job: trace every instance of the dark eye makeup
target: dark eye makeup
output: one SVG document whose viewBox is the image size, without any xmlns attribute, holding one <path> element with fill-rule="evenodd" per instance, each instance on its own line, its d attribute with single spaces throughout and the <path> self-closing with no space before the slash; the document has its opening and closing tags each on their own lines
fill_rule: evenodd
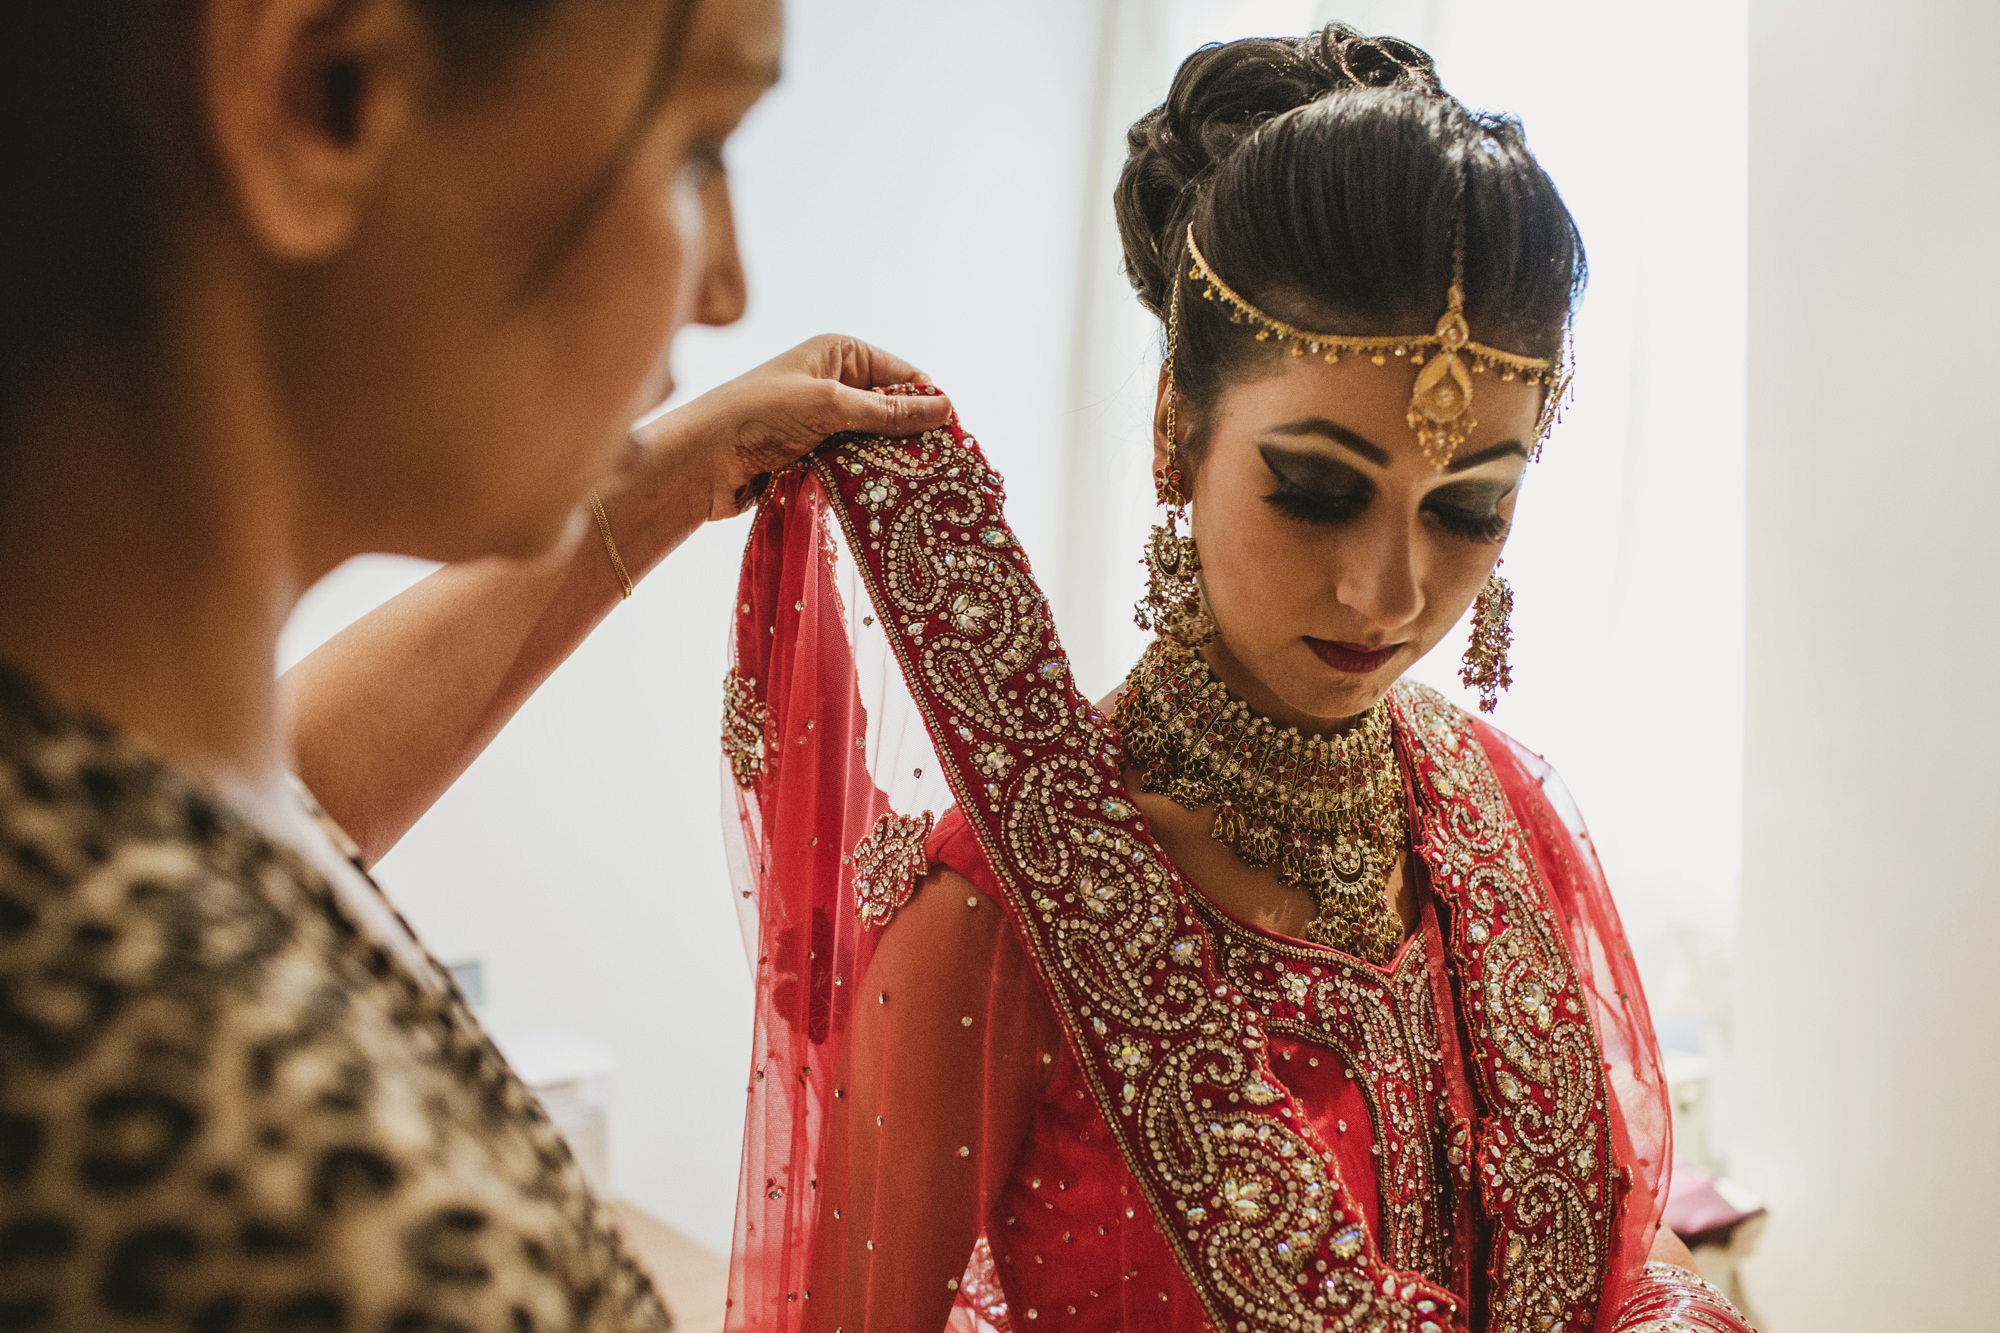
<svg viewBox="0 0 2000 1333">
<path fill-rule="evenodd" d="M 1517 483 L 1468 483 L 1463 485 L 1443 487 L 1426 497 L 1422 510 L 1450 535 L 1483 544 L 1495 544 L 1505 537 L 1511 525 L 1510 520 L 1499 512 L 1498 505 L 1516 489 Z"/>
<path fill-rule="evenodd" d="M 1274 509 L 1298 521 L 1325 526 L 1337 526 L 1361 515 L 1374 497 L 1375 484 L 1353 467 L 1316 453 L 1286 451 L 1266 446 L 1261 452 L 1277 483 L 1276 489 L 1265 499 Z"/>
<path fill-rule="evenodd" d="M 1338 527 L 1361 517 L 1375 497 L 1376 485 L 1356 468 L 1316 452 L 1297 452 L 1266 446 L 1259 450 L 1276 481 L 1276 487 L 1264 500 L 1285 517 L 1317 526 Z M 1519 483 L 1480 480 L 1443 486 L 1426 495 L 1421 511 L 1446 534 L 1470 542 L 1493 545 L 1508 533 L 1510 522 L 1498 509 Z"/>
</svg>

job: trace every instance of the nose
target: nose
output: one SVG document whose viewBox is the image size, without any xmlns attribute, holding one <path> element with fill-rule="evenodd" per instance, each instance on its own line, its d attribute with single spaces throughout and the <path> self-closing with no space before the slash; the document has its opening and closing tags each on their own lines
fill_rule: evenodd
<svg viewBox="0 0 2000 1333">
<path fill-rule="evenodd" d="M 1366 617 L 1373 626 L 1391 635 L 1411 624 L 1425 607 L 1416 545 L 1406 527 L 1392 522 L 1372 524 L 1341 551 L 1336 593 L 1339 602 Z"/>
<path fill-rule="evenodd" d="M 718 173 L 703 188 L 704 239 L 702 271 L 694 318 L 703 325 L 726 326 L 740 320 L 747 307 L 747 282 L 742 266 L 733 216 L 733 203 L 725 176 Z"/>
</svg>

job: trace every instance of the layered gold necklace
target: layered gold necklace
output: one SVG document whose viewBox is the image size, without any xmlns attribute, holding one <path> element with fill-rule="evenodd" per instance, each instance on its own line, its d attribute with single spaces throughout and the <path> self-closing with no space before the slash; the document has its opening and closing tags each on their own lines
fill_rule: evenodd
<svg viewBox="0 0 2000 1333">
<path fill-rule="evenodd" d="M 1213 836 L 1251 867 L 1272 867 L 1282 884 L 1311 893 L 1317 912 L 1306 933 L 1312 940 L 1379 964 L 1392 958 L 1402 939 L 1403 924 L 1385 897 L 1386 886 L 1408 838 L 1402 783 L 1386 701 L 1375 705 L 1348 732 L 1329 737 L 1303 735 L 1257 714 L 1220 681 L 1197 652 L 1163 638 L 1154 640 L 1128 678 L 1114 714 L 1130 763 L 1141 771 L 1143 790 L 1164 795 L 1190 810 L 1214 806 Z"/>
</svg>

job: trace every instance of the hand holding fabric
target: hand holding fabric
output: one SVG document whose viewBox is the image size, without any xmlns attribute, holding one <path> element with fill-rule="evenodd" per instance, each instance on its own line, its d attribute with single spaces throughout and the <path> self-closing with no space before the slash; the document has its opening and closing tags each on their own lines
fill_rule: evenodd
<svg viewBox="0 0 2000 1333">
<path fill-rule="evenodd" d="M 356 840 L 369 864 L 385 854 L 464 770 L 529 696 L 624 596 L 621 581 L 582 509 L 569 552 L 532 565 L 496 559 L 448 566 L 347 628 L 287 674 L 297 772 L 332 817 Z M 943 425 L 951 410 L 944 397 L 886 396 L 874 388 L 923 378 L 920 370 L 854 337 L 817 337 L 665 415 L 638 432 L 633 460 L 621 479 L 601 486 L 608 521 L 629 580 L 636 583 L 706 521 L 733 516 L 755 498 L 760 479 L 843 430 L 909 435 Z"/>
<path fill-rule="evenodd" d="M 851 431 L 902 437 L 942 426 L 952 411 L 948 397 L 888 396 L 874 390 L 893 384 L 929 381 L 920 370 L 890 353 L 850 336 L 824 335 L 812 339 L 647 424 L 636 437 L 653 451 L 636 486 L 674 489 L 694 504 L 706 498 L 706 519 L 723 519 L 741 512 L 761 490 L 762 478 L 790 463 L 830 435 Z"/>
</svg>

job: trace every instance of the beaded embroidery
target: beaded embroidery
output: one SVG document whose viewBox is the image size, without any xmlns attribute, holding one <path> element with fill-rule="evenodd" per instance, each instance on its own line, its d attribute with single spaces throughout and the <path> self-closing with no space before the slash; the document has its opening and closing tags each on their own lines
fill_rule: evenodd
<svg viewBox="0 0 2000 1333">
<path fill-rule="evenodd" d="M 1121 751 L 1108 724 L 1072 685 L 1046 604 L 1002 521 L 999 481 L 956 426 L 903 441 L 850 436 L 808 461 L 845 536 L 970 827 L 979 840 L 1095 1097 L 1167 1240 L 1218 1328 L 1442 1333 L 1460 1317 L 1450 1293 L 1383 1258 L 1329 1152 L 1270 1066 L 1269 1021 L 1221 964 L 1190 887 L 1155 842 L 1123 784 Z M 1605 1083 L 1594 1034 L 1577 1003 L 1577 981 L 1512 813 L 1468 721 L 1428 690 L 1397 690 L 1397 727 L 1417 794 L 1414 841 L 1452 918 L 1450 943 L 1483 1111 L 1476 1135 L 1457 1147 L 1476 1161 L 1483 1203 L 1494 1221 L 1493 1329 L 1588 1327 L 1608 1260 L 1613 1194 Z"/>
<path fill-rule="evenodd" d="M 934 815 L 927 810 L 919 816 L 882 815 L 869 835 L 858 843 L 852 853 L 857 917 L 865 930 L 883 927 L 912 896 L 928 865 L 924 847 L 934 824 Z"/>
<path fill-rule="evenodd" d="M 1044 601 L 1014 544 L 986 539 L 1001 527 L 998 483 L 977 452 L 943 429 L 909 440 L 851 439 L 813 460 L 966 814 L 1009 896 L 1014 916 L 1077 1046 L 1081 1066 L 1164 1231 L 1218 1326 L 1443 1333 L 1456 1311 L 1450 1294 L 1382 1264 L 1328 1153 L 1271 1071 L 1262 1021 L 1220 976 L 1187 894 L 1124 793 L 1118 749 L 1105 723 L 1071 685 Z"/>
<path fill-rule="evenodd" d="M 1441 1074 L 1442 1052 L 1434 1000 L 1421 941 L 1385 972 L 1333 951 L 1294 945 L 1254 931 L 1197 897 L 1192 904 L 1213 936 L 1224 975 L 1258 1007 L 1270 1031 L 1337 1052 L 1367 1102 L 1377 1151 L 1380 1218 L 1377 1240 L 1386 1261 L 1450 1285 L 1450 1215 L 1439 1129 L 1453 1120 Z"/>
<path fill-rule="evenodd" d="M 1475 1137 L 1473 1169 L 1485 1212 L 1491 1222 L 1489 1328 L 1493 1333 L 1591 1327 L 1609 1263 L 1622 1180 L 1615 1171 L 1604 1063 L 1576 970 L 1525 838 L 1469 718 L 1427 687 L 1404 687 L 1390 695 L 1416 796 L 1415 850 L 1429 869 L 1433 890 L 1446 910 L 1454 984 L 1468 1042 L 1468 1065 L 1483 1110 Z"/>
<path fill-rule="evenodd" d="M 962 1302 L 970 1308 L 977 1319 L 998 1333 L 1015 1333 L 1004 1289 L 987 1238 L 982 1234 L 975 1243 L 971 1258 L 961 1280 L 960 1291 Z"/>
<path fill-rule="evenodd" d="M 733 668 L 726 675 L 724 685 L 725 700 L 722 727 L 722 746 L 736 783 L 745 790 L 752 788 L 765 768 L 767 707 L 756 695 L 756 681 L 747 679 Z"/>
</svg>

